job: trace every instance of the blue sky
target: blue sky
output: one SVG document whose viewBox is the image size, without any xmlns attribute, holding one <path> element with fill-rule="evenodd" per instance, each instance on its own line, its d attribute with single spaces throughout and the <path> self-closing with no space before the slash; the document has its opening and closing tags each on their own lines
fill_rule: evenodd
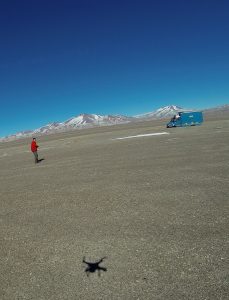
<svg viewBox="0 0 229 300">
<path fill-rule="evenodd" d="M 206 108 L 229 103 L 229 2 L 220 0 L 179 1 L 175 0 L 146 1 L 108 0 L 53 1 L 47 0 L 2 0 L 0 6 L 0 136 L 28 129 L 33 129 L 53 121 L 62 121 L 80 113 L 117 114 L 133 115 L 151 111 L 163 106 L 173 104 L 191 108 Z"/>
</svg>

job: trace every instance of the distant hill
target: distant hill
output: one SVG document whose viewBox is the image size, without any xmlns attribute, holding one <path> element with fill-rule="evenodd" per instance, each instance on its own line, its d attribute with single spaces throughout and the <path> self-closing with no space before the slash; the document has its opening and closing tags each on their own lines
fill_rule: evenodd
<svg viewBox="0 0 229 300">
<path fill-rule="evenodd" d="M 217 107 L 204 109 L 203 112 L 208 113 L 217 113 L 221 112 L 219 113 L 229 112 L 229 104 L 225 104 L 227 105 L 219 106 Z"/>
</svg>

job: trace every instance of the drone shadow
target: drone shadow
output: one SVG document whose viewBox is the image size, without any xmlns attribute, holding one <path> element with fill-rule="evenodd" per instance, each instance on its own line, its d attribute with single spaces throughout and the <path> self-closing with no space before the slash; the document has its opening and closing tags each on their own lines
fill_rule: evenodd
<svg viewBox="0 0 229 300">
<path fill-rule="evenodd" d="M 89 262 L 85 260 L 85 256 L 83 259 L 83 263 L 87 265 L 85 269 L 85 271 L 88 277 L 90 273 L 95 273 L 97 271 L 98 273 L 99 278 L 101 275 L 101 271 L 106 272 L 107 270 L 107 268 L 100 266 L 100 265 L 106 257 L 101 258 L 99 261 L 95 262 Z"/>
</svg>

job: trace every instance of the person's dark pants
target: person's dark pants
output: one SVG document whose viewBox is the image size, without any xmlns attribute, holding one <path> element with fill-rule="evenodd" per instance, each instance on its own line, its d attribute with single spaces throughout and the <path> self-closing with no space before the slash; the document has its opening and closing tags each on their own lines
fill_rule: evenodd
<svg viewBox="0 0 229 300">
<path fill-rule="evenodd" d="M 34 151 L 33 154 L 34 154 L 35 162 L 36 163 L 38 163 L 38 155 L 37 151 Z"/>
</svg>

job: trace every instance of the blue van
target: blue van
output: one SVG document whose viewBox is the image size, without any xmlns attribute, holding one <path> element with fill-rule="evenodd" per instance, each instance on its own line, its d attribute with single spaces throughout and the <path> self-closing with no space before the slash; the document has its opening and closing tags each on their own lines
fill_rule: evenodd
<svg viewBox="0 0 229 300">
<path fill-rule="evenodd" d="M 180 112 L 171 119 L 169 123 L 167 123 L 167 128 L 178 127 L 190 126 L 201 125 L 203 122 L 203 116 L 202 112 L 194 111 L 196 112 Z"/>
</svg>

